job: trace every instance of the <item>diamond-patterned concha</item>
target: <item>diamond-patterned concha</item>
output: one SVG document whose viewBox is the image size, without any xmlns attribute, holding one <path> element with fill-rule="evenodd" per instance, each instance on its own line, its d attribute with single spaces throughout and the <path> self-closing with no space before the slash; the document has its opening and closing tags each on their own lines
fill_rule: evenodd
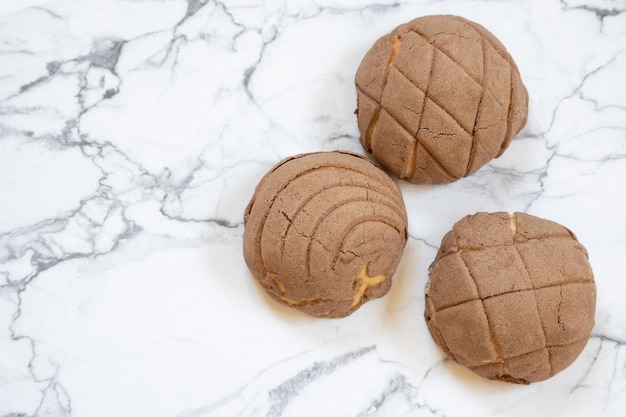
<svg viewBox="0 0 626 417">
<path fill-rule="evenodd" d="M 436 342 L 453 360 L 485 378 L 523 384 L 544 380 L 565 369 L 576 359 L 587 343 L 594 323 L 596 295 L 596 288 L 587 252 L 570 230 L 554 222 L 522 213 L 509 214 L 501 213 L 480 213 L 460 219 L 444 237 L 439 251 L 429 270 L 429 279 L 425 293 L 426 298 L 425 317 L 430 332 Z"/>
<path fill-rule="evenodd" d="M 479 24 L 457 16 L 439 15 L 418 18 L 398 27 L 375 42 L 362 61 L 356 74 L 357 102 L 357 115 L 361 144 L 386 168 L 398 176 L 415 183 L 448 183 L 470 175 L 494 158 L 500 156 L 508 146 L 512 138 L 523 128 L 527 119 L 528 95 L 514 61 L 498 39 Z"/>
<path fill-rule="evenodd" d="M 245 226 L 243 248 L 245 261 L 254 276 L 269 295 L 279 302 L 317 317 L 341 317 L 349 315 L 369 299 L 380 297 L 387 293 L 407 240 L 407 216 L 402 196 L 396 183 L 385 173 L 364 157 L 348 152 L 319 152 L 290 157 L 280 162 L 262 178 L 244 214 Z"/>
</svg>

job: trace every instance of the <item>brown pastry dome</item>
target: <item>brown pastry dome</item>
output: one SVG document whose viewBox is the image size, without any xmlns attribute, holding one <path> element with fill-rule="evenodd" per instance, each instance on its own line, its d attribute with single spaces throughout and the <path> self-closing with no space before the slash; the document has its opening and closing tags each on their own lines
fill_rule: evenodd
<svg viewBox="0 0 626 417">
<path fill-rule="evenodd" d="M 356 74 L 357 102 L 357 115 L 361 143 L 385 167 L 400 177 L 415 183 L 448 183 L 472 174 L 507 148 L 511 140 L 525 125 L 527 118 L 528 96 L 515 63 L 499 40 L 479 24 L 457 16 L 438 15 L 418 18 L 400 26 L 376 41 L 361 63 Z"/>
<path fill-rule="evenodd" d="M 245 261 L 256 279 L 272 298 L 286 305 L 318 317 L 341 317 L 349 315 L 369 299 L 384 296 L 391 286 L 391 281 L 407 240 L 407 219 L 403 199 L 398 187 L 390 177 L 364 157 L 348 152 L 321 152 L 294 156 L 281 161 L 262 178 L 244 214 L 245 231 L 243 248 Z"/>
<path fill-rule="evenodd" d="M 428 327 L 435 341 L 453 360 L 486 378 L 524 384 L 544 380 L 556 374 L 571 364 L 586 345 L 594 322 L 596 291 L 594 280 L 586 251 L 570 230 L 554 222 L 522 213 L 509 214 L 501 213 L 480 213 L 462 218 L 444 237 L 439 251 L 429 270 L 429 280 L 425 291 L 426 301 L 425 316 Z"/>
</svg>

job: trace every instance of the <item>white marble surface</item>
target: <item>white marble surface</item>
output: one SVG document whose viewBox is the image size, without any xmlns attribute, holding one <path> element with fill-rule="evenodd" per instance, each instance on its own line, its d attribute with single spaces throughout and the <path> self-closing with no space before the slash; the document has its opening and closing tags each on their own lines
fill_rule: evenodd
<svg viewBox="0 0 626 417">
<path fill-rule="evenodd" d="M 624 277 L 626 237 L 626 0 L 443 1 L 267 0 L 1 1 L 0 13 L 0 416 L 180 416 L 625 416 L 626 412 L 626 284 Z M 440 13 L 455 13 L 480 22 L 500 38 L 516 60 L 530 95 L 530 121 L 506 153 L 471 177 L 446 186 L 415 186 L 400 181 L 409 214 L 411 238 L 389 294 L 341 320 L 314 319 L 275 304 L 254 283 L 242 258 L 242 213 L 261 175 L 283 157 L 306 151 L 345 149 L 362 152 L 356 128 L 354 74 L 362 56 L 376 38 L 412 17 Z M 463 215 L 479 211 L 522 211 L 556 220 L 573 229 L 588 249 L 598 285 L 596 325 L 586 349 L 571 367 L 546 382 L 521 386 L 483 380 L 450 361 L 433 344 L 422 317 L 427 268 L 444 233 Z"/>
</svg>

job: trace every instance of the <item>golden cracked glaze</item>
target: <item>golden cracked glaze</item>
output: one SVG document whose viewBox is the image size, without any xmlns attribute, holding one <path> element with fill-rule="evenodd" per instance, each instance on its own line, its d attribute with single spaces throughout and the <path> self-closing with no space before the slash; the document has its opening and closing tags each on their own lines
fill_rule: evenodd
<svg viewBox="0 0 626 417">
<path fill-rule="evenodd" d="M 386 278 L 386 274 L 380 274 L 373 277 L 368 275 L 367 267 L 365 265 L 354 281 L 359 283 L 356 291 L 352 299 L 352 307 L 358 306 L 362 303 L 364 295 L 368 289 L 373 288 L 382 283 Z"/>
<path fill-rule="evenodd" d="M 405 207 L 399 189 L 393 180 L 365 158 L 348 152 L 321 152 L 296 156 L 280 162 L 261 180 L 245 212 L 244 257 L 253 275 L 272 298 L 286 305 L 319 317 L 340 317 L 348 315 L 369 299 L 380 297 L 387 292 L 407 239 Z"/>
<path fill-rule="evenodd" d="M 586 251 L 570 230 L 554 222 L 522 213 L 478 213 L 461 219 L 443 239 L 439 252 L 429 270 L 429 280 L 425 290 L 426 301 L 425 318 L 433 339 L 453 360 L 486 378 L 524 384 L 544 380 L 556 374 L 571 364 L 585 346 L 594 323 L 596 292 L 594 280 Z"/>
<path fill-rule="evenodd" d="M 515 63 L 502 44 L 486 29 L 474 22 L 456 16 L 440 15 L 422 17 L 401 25 L 374 43 L 361 62 L 355 77 L 357 93 L 357 118 L 363 146 L 385 167 L 400 177 L 416 183 L 448 183 L 471 174 L 504 151 L 512 139 L 524 126 L 527 118 L 528 96 Z"/>
<path fill-rule="evenodd" d="M 275 296 L 275 298 L 287 305 L 294 307 L 299 307 L 324 301 L 331 303 L 343 303 L 348 301 L 352 301 L 350 305 L 352 308 L 360 306 L 364 302 L 364 298 L 366 291 L 379 285 L 386 279 L 386 275 L 382 274 L 372 277 L 369 276 L 367 272 L 367 266 L 365 266 L 353 281 L 355 289 L 354 295 L 353 296 L 341 299 L 324 299 L 318 298 L 307 300 L 302 300 L 298 301 L 290 299 L 284 296 Z M 275 282 L 281 293 L 284 293 L 284 287 L 280 282 L 276 281 Z M 329 312 L 325 312 L 320 316 L 329 317 Z"/>
</svg>

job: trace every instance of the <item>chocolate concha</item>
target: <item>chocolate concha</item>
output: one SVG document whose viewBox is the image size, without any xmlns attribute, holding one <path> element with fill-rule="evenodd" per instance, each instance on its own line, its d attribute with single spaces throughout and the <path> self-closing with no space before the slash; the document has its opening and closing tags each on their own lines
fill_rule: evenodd
<svg viewBox="0 0 626 417">
<path fill-rule="evenodd" d="M 596 289 L 586 250 L 569 229 L 554 222 L 522 213 L 509 214 L 501 213 L 480 213 L 462 218 L 443 239 L 438 253 L 429 270 L 429 280 L 425 293 L 426 298 L 425 317 L 429 329 L 435 341 L 453 360 L 486 378 L 524 384 L 544 380 L 563 370 L 575 360 L 586 344 L 594 324 Z"/>
<path fill-rule="evenodd" d="M 385 173 L 364 157 L 348 152 L 319 152 L 290 157 L 277 164 L 262 178 L 244 214 L 245 227 L 243 248 L 245 261 L 254 276 L 269 295 L 279 302 L 317 317 L 341 317 L 349 315 L 369 299 L 380 297 L 387 293 L 407 240 L 407 216 L 402 196 L 396 183 Z"/>
<path fill-rule="evenodd" d="M 361 144 L 386 168 L 398 176 L 415 183 L 448 183 L 470 175 L 494 158 L 502 154 L 512 139 L 525 125 L 527 118 L 528 96 L 515 63 L 500 41 L 482 26 L 464 18 L 448 15 L 436 15 L 418 18 L 400 26 L 376 41 L 363 59 L 356 74 L 357 102 L 357 115 Z"/>
</svg>

